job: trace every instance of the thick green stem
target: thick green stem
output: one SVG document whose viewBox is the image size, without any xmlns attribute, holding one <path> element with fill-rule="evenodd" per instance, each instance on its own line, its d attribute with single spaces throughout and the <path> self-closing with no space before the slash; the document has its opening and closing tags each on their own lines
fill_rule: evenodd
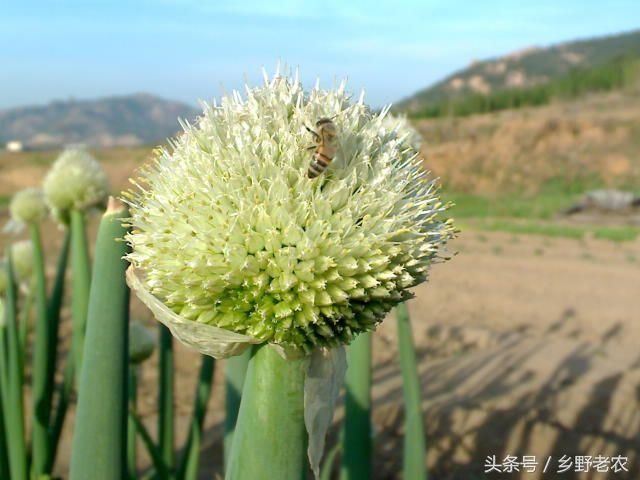
<svg viewBox="0 0 640 480">
<path fill-rule="evenodd" d="M 91 281 L 90 257 L 86 231 L 86 218 L 84 212 L 77 210 L 71 210 L 71 253 L 72 275 L 72 296 L 71 303 L 73 330 L 72 345 L 76 376 L 80 378 L 87 315 Z"/>
<path fill-rule="evenodd" d="M 306 478 L 307 464 L 306 456 L 307 436 L 304 421 L 304 383 L 308 362 L 307 358 L 284 360 L 276 350 L 266 345 L 256 347 L 248 366 L 237 423 L 225 478 L 227 480 L 263 480 L 282 479 L 293 480 Z"/>
<path fill-rule="evenodd" d="M 0 478 L 10 478 L 10 473 L 9 469 L 7 445 L 6 439 L 9 438 L 8 433 L 5 428 L 4 413 L 4 402 L 3 395 L 0 394 Z M 4 355 L 6 353 L 3 347 L 4 345 L 5 335 L 4 331 L 5 327 L 0 325 L 0 343 L 1 347 L 0 348 L 0 355 Z M 4 316 L 2 300 L 0 298 L 0 316 Z M 4 388 L 1 385 L 0 388 Z"/>
<path fill-rule="evenodd" d="M 53 386 L 53 378 L 49 377 L 50 345 L 51 327 L 47 313 L 46 283 L 44 267 L 44 258 L 39 226 L 35 224 L 30 226 L 31 237 L 33 252 L 33 264 L 35 280 L 34 288 L 35 292 L 36 308 L 32 380 L 33 418 L 32 431 L 32 473 L 36 478 L 46 473 L 49 456 L 49 418 L 51 407 L 51 393 Z"/>
<path fill-rule="evenodd" d="M 347 367 L 345 382 L 346 395 L 345 402 L 344 439 L 341 473 L 341 480 L 356 480 L 372 478 L 372 443 L 371 420 L 371 383 L 372 379 L 371 356 L 372 333 L 363 333 L 357 337 L 349 347 L 347 354 Z"/>
<path fill-rule="evenodd" d="M 24 367 L 26 361 L 26 357 L 28 349 L 28 341 L 31 319 L 31 313 L 33 301 L 33 288 L 29 288 L 24 299 L 19 317 L 19 338 L 21 358 Z"/>
<path fill-rule="evenodd" d="M 171 475 L 173 471 L 175 463 L 174 448 L 174 368 L 173 345 L 173 338 L 168 328 L 159 323 L 160 333 L 159 364 L 159 371 L 160 381 L 158 393 L 158 444 L 163 462 L 168 473 Z"/>
<path fill-rule="evenodd" d="M 65 278 L 68 261 L 68 257 L 70 246 L 70 230 L 66 228 L 64 239 L 59 254 L 56 269 L 56 274 L 52 291 L 48 303 L 47 311 L 50 325 L 48 370 L 47 374 L 52 387 L 54 383 L 58 353 L 58 340 L 61 312 L 64 297 L 65 285 Z M 53 392 L 53 387 L 50 392 L 49 406 L 52 402 Z"/>
<path fill-rule="evenodd" d="M 199 466 L 200 450 L 203 428 L 208 404 L 211 394 L 215 364 L 215 359 L 209 356 L 203 355 L 198 382 L 196 388 L 193 410 L 188 437 L 183 450 L 183 455 L 178 475 L 178 479 L 191 480 L 197 480 L 197 475 Z"/>
<path fill-rule="evenodd" d="M 6 394 L 8 387 L 8 379 L 6 370 L 7 366 L 7 320 L 4 302 L 4 298 L 0 296 L 0 478 L 10 478 L 8 451 L 7 448 L 8 431 L 6 429 L 4 416 L 6 411 L 4 404 L 6 400 Z M 3 270 L 0 275 L 6 275 Z"/>
<path fill-rule="evenodd" d="M 136 426 L 132 415 L 129 413 L 127 424 L 127 462 L 128 478 L 131 480 L 135 480 L 137 477 L 137 445 Z M 129 412 L 135 414 L 137 413 L 137 367 L 133 364 L 129 364 L 128 387 L 128 402 Z"/>
<path fill-rule="evenodd" d="M 2 391 L 5 425 L 7 433 L 9 463 L 12 480 L 27 480 L 27 453 L 25 436 L 23 394 L 22 389 L 22 367 L 21 363 L 17 321 L 17 296 L 11 249 L 7 250 L 7 284 L 5 312 L 6 324 L 6 334 L 7 356 L 0 356 L 0 360 L 3 364 L 0 368 L 4 376 L 3 383 L 6 387 Z"/>
<path fill-rule="evenodd" d="M 49 394 L 48 404 L 52 406 L 55 387 L 55 380 L 56 366 L 58 362 L 58 341 L 61 311 L 64 298 L 65 282 L 65 277 L 68 261 L 71 234 L 69 229 L 66 229 L 63 243 L 59 254 L 54 285 L 48 303 L 48 316 L 50 325 L 48 370 L 47 376 L 51 386 Z M 57 409 L 52 419 L 50 413 L 49 446 L 46 472 L 51 472 L 55 461 L 59 436 L 66 413 L 70 391 L 70 384 L 67 393 L 65 390 L 67 381 L 73 380 L 67 378 L 67 370 L 73 367 L 66 365 L 64 374 L 63 384 L 58 390 L 59 394 Z M 71 362 L 69 355 L 66 362 Z"/>
<path fill-rule="evenodd" d="M 127 392 L 128 364 L 128 328 L 129 292 L 125 280 L 126 262 L 123 258 L 127 251 L 127 245 L 122 239 L 126 231 L 121 222 L 129 215 L 123 205 L 111 199 L 110 204 L 101 221 L 98 234 L 86 333 L 86 345 L 80 376 L 76 425 L 73 438 L 70 473 L 69 480 L 110 480 L 126 478 Z"/>
<path fill-rule="evenodd" d="M 73 387 L 75 372 L 73 362 L 73 356 L 70 351 L 67 355 L 63 375 L 63 382 L 57 387 L 58 395 L 57 408 L 52 423 L 50 436 L 51 438 L 50 443 L 51 447 L 50 452 L 49 467 L 51 471 L 55 463 L 56 456 L 60 438 L 64 425 Z"/>
<path fill-rule="evenodd" d="M 148 454 L 152 461 L 154 470 L 150 471 L 142 477 L 143 479 L 154 478 L 165 479 L 169 477 L 165 467 L 159 451 L 145 426 L 135 412 L 129 412 L 129 417 L 135 425 L 137 434 L 139 435 Z"/>
<path fill-rule="evenodd" d="M 251 349 L 247 349 L 240 355 L 232 357 L 225 360 L 225 405 L 224 436 L 224 461 L 226 467 L 231 447 L 239 409 L 244 381 L 249 360 L 251 356 Z"/>
<path fill-rule="evenodd" d="M 403 477 L 419 480 L 427 479 L 426 454 L 426 446 L 423 414 L 421 404 L 421 394 L 420 379 L 418 370 L 409 314 L 406 304 L 400 304 L 396 309 L 396 314 L 398 326 L 398 345 L 403 383 L 405 410 L 405 431 L 403 455 Z"/>
</svg>

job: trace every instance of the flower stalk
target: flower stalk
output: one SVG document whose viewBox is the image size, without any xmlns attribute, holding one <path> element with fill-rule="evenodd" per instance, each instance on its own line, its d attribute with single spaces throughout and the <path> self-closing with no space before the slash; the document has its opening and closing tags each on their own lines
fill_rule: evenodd
<svg viewBox="0 0 640 480">
<path fill-rule="evenodd" d="M 274 349 L 266 345 L 256 346 L 249 362 L 234 437 L 224 480 L 236 480 L 305 479 L 307 470 L 306 450 L 307 438 L 304 421 L 304 403 L 303 386 L 309 358 L 285 359 Z"/>
<path fill-rule="evenodd" d="M 137 433 L 138 429 L 136 424 L 137 410 L 137 400 L 138 380 L 140 373 L 140 365 L 151 356 L 155 348 L 155 340 L 145 326 L 138 322 L 132 321 L 129 325 L 129 359 L 128 382 L 128 404 L 129 412 L 127 422 L 127 463 L 128 479 L 133 480 L 137 479 Z"/>
<path fill-rule="evenodd" d="M 128 391 L 128 404 L 129 414 L 127 418 L 127 471 L 129 480 L 137 480 L 137 431 L 135 422 L 133 416 L 137 414 L 137 402 L 138 374 L 136 365 L 129 365 L 127 393 Z"/>
<path fill-rule="evenodd" d="M 420 381 L 409 313 L 405 302 L 396 306 L 396 314 L 398 330 L 398 346 L 403 383 L 405 415 L 405 430 L 403 454 L 403 472 L 404 478 L 427 480 L 426 455 L 426 445 Z"/>
<path fill-rule="evenodd" d="M 202 355 L 201 366 L 195 393 L 193 410 L 187 439 L 183 451 L 183 455 L 178 472 L 177 478 L 183 480 L 197 480 L 203 429 L 208 403 L 211 395 L 215 365 L 215 359 L 206 355 Z"/>
<path fill-rule="evenodd" d="M 5 316 L 6 324 L 0 330 L 6 337 L 3 344 L 8 349 L 0 357 L 0 374 L 2 378 L 2 403 L 7 440 L 9 466 L 12 480 L 27 480 L 28 476 L 27 465 L 27 453 L 24 420 L 24 412 L 22 382 L 22 368 L 19 343 L 17 321 L 17 293 L 11 249 L 10 247 L 7 251 L 6 274 L 7 283 L 6 288 Z"/>
<path fill-rule="evenodd" d="M 70 480 L 111 480 L 127 477 L 126 453 L 128 342 L 128 328 L 129 292 L 125 282 L 125 273 L 127 262 L 123 258 L 127 252 L 126 243 L 121 241 L 126 231 L 121 222 L 127 215 L 126 209 L 119 201 L 111 200 L 108 208 L 101 220 L 96 246 L 96 254 L 89 305 L 86 338 L 86 347 L 80 377 L 76 423 L 74 434 L 70 473 Z"/>
<path fill-rule="evenodd" d="M 55 387 L 55 375 L 58 362 L 58 344 L 61 313 L 64 297 L 66 273 L 70 246 L 70 229 L 65 229 L 64 239 L 58 257 L 56 271 L 53 288 L 48 301 L 47 313 L 50 326 L 49 345 L 49 353 L 47 377 L 47 381 L 50 387 L 47 402 L 50 409 L 53 404 L 53 399 Z M 55 433 L 59 415 L 65 416 L 67 403 L 61 394 L 58 398 L 57 410 L 50 418 L 48 458 L 45 471 L 51 472 L 56 458 L 58 437 Z M 63 374 L 63 385 L 65 380 Z"/>
<path fill-rule="evenodd" d="M 371 420 L 372 347 L 372 333 L 365 333 L 358 336 L 348 348 L 347 355 L 347 362 L 348 366 L 345 381 L 345 413 L 342 457 L 341 480 L 355 480 L 367 478 L 372 478 L 372 443 Z"/>
<path fill-rule="evenodd" d="M 49 434 L 49 422 L 53 385 L 53 378 L 50 374 L 50 364 L 51 356 L 50 351 L 52 344 L 50 338 L 52 334 L 51 323 L 47 311 L 47 302 L 46 283 L 44 267 L 44 257 L 39 224 L 30 225 L 31 240 L 33 251 L 33 266 L 35 277 L 34 287 L 36 308 L 32 379 L 33 415 L 32 438 L 32 474 L 37 477 L 47 472 L 47 465 L 50 453 Z"/>
<path fill-rule="evenodd" d="M 76 374 L 79 378 L 81 370 L 86 325 L 91 282 L 91 273 L 89 249 L 86 230 L 86 217 L 84 212 L 76 209 L 70 211 L 72 285 L 71 305 L 73 330 L 72 337 L 72 348 Z"/>
<path fill-rule="evenodd" d="M 225 466 L 227 464 L 233 440 L 233 434 L 235 430 L 245 377 L 248 364 L 251 354 L 251 349 L 246 349 L 242 354 L 228 358 L 225 362 L 225 405 L 224 436 L 224 456 Z"/>
<path fill-rule="evenodd" d="M 167 471 L 171 474 L 175 465 L 174 442 L 174 363 L 173 338 L 168 328 L 159 323 L 160 342 L 159 340 L 159 361 L 158 365 L 159 371 L 158 408 L 158 446 L 162 460 Z"/>
</svg>

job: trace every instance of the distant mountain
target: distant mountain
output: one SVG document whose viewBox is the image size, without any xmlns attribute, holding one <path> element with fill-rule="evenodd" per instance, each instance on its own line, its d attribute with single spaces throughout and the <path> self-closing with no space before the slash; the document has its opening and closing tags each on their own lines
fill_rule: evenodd
<svg viewBox="0 0 640 480">
<path fill-rule="evenodd" d="M 160 143 L 180 130 L 177 118 L 193 119 L 198 111 L 187 104 L 167 100 L 147 94 L 134 94 L 134 95 L 104 98 L 93 100 L 78 100 L 56 101 L 44 106 L 31 106 L 0 111 L 0 144 L 13 140 L 21 141 L 27 147 L 35 148 L 56 147 L 71 143 L 82 143 L 97 147 L 128 146 Z"/>
<path fill-rule="evenodd" d="M 640 30 L 609 36 L 564 43 L 545 48 L 533 47 L 522 50 L 500 57 L 482 61 L 473 62 L 469 67 L 454 73 L 437 83 L 396 104 L 396 109 L 411 112 L 421 111 L 434 103 L 460 98 L 470 94 L 488 94 L 501 90 L 523 88 L 543 84 L 563 76 L 576 69 L 588 69 L 605 63 L 622 56 L 640 56 Z"/>
</svg>

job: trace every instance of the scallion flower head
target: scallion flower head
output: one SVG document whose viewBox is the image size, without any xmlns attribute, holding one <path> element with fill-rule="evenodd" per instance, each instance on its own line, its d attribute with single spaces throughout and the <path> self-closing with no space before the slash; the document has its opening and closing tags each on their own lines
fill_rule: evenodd
<svg viewBox="0 0 640 480">
<path fill-rule="evenodd" d="M 106 201 L 109 189 L 107 176 L 99 162 L 85 150 L 79 147 L 74 147 L 65 150 L 54 163 L 43 182 L 43 188 L 47 202 L 55 215 L 60 221 L 67 223 L 70 210 L 74 209 L 83 211 L 102 204 Z"/>
<path fill-rule="evenodd" d="M 25 225 L 37 224 L 46 218 L 47 214 L 47 207 L 45 203 L 43 193 L 40 189 L 32 188 L 26 188 L 14 194 L 9 205 L 9 210 L 11 218 L 10 225 L 17 227 L 21 227 Z"/>
<path fill-rule="evenodd" d="M 194 344 L 206 344 L 206 328 L 199 334 L 198 325 L 212 326 L 249 337 L 253 341 L 274 343 L 283 347 L 306 351 L 348 343 L 359 333 L 374 329 L 392 307 L 412 296 L 408 290 L 426 279 L 428 267 L 439 258 L 441 246 L 454 234 L 452 224 L 442 216 L 446 207 L 440 202 L 435 182 L 429 178 L 416 151 L 385 120 L 389 112 L 372 113 L 361 97 L 354 101 L 341 84 L 337 89 L 305 91 L 298 80 L 277 75 L 258 88 L 247 88 L 243 98 L 237 91 L 217 104 L 205 105 L 203 115 L 171 144 L 171 149 L 159 151 L 153 164 L 141 171 L 137 188 L 126 196 L 131 208 L 131 233 L 126 237 L 132 248 L 130 259 L 145 291 L 175 315 L 174 333 L 187 328 Z M 317 130 L 316 121 L 322 118 L 332 119 L 338 132 L 334 160 L 320 177 L 310 179 L 307 173 L 317 139 L 305 127 Z"/>
<path fill-rule="evenodd" d="M 11 247 L 11 256 L 17 282 L 24 286 L 28 286 L 32 283 L 34 269 L 33 264 L 34 260 L 33 255 L 33 246 L 31 240 L 23 240 L 14 243 Z"/>
</svg>

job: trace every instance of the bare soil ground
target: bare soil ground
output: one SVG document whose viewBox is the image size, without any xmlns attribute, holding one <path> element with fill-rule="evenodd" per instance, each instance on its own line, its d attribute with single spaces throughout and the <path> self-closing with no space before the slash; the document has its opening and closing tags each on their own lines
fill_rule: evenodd
<svg viewBox="0 0 640 480">
<path fill-rule="evenodd" d="M 576 102 L 563 102 L 542 107 L 511 110 L 462 118 L 449 118 L 421 120 L 416 125 L 426 140 L 424 152 L 429 168 L 453 190 L 481 194 L 516 192 L 534 194 L 551 186 L 592 185 L 595 181 L 609 187 L 620 187 L 635 190 L 640 182 L 640 117 L 638 113 L 640 104 L 640 91 L 630 91 L 589 97 Z"/>
</svg>

